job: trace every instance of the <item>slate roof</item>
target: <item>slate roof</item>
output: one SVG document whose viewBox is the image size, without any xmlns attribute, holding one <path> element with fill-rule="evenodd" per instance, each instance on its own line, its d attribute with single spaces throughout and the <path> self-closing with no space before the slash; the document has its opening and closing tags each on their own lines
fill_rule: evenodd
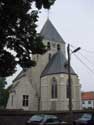
<svg viewBox="0 0 94 125">
<path fill-rule="evenodd" d="M 48 18 L 42 29 L 40 33 L 40 34 L 44 39 L 49 40 L 54 42 L 58 42 L 65 43 L 63 39 L 62 38 L 53 25 L 49 19 Z"/>
<path fill-rule="evenodd" d="M 14 82 L 18 80 L 24 76 L 25 76 L 25 71 L 23 69 L 16 77 L 13 81 Z"/>
<path fill-rule="evenodd" d="M 62 51 L 59 51 L 55 54 L 54 54 L 50 61 L 49 61 L 47 65 L 43 71 L 41 75 L 41 77 L 48 75 L 54 74 L 58 74 L 63 73 L 68 74 L 68 67 L 66 65 L 67 61 L 65 57 L 66 56 L 64 56 Z M 71 66 L 71 74 L 76 75 L 76 74 L 72 68 Z"/>
<path fill-rule="evenodd" d="M 17 81 L 19 82 L 16 81 L 21 79 L 21 78 L 26 76 L 26 71 L 29 69 L 25 69 L 21 71 L 20 72 L 13 81 L 13 85 L 12 83 L 8 88 L 9 91 L 11 92 L 15 91 L 14 88 L 21 82 Z"/>
</svg>

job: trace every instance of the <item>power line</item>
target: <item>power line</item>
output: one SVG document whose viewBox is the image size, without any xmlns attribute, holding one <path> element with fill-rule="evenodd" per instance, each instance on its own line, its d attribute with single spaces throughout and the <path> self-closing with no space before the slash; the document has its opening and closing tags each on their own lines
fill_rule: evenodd
<svg viewBox="0 0 94 125">
<path fill-rule="evenodd" d="M 82 48 L 83 51 L 94 54 L 94 51 L 85 49 Z"/>
<path fill-rule="evenodd" d="M 90 62 L 90 60 L 80 52 L 79 53 L 84 59 L 88 61 L 88 63 L 90 63 L 93 67 L 94 65 L 94 64 Z M 91 69 L 87 64 L 86 65 Z M 72 48 L 74 48 L 73 45 Z M 93 50 L 93 52 L 94 52 L 94 51 Z"/>
<path fill-rule="evenodd" d="M 89 59 L 80 52 L 78 53 L 86 60 L 93 66 L 94 66 L 94 64 L 92 62 L 91 63 Z"/>
<path fill-rule="evenodd" d="M 94 71 L 85 63 L 79 58 L 81 57 L 79 57 L 75 54 L 74 54 L 77 59 L 87 68 L 90 72 L 94 73 Z"/>
</svg>

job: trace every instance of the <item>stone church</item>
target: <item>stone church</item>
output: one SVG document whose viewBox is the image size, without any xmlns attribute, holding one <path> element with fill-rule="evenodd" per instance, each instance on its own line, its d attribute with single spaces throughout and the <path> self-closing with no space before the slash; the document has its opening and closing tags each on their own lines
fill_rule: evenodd
<svg viewBox="0 0 94 125">
<path fill-rule="evenodd" d="M 40 33 L 43 38 L 43 43 L 48 47 L 48 51 L 43 55 L 32 55 L 32 57 L 37 63 L 38 64 L 34 67 L 21 71 L 21 73 L 15 78 L 11 87 L 8 101 L 6 109 L 19 109 L 35 111 L 41 110 L 42 111 L 59 111 L 68 110 L 69 108 L 69 93 L 68 74 L 68 69 L 65 64 L 66 64 L 67 61 L 65 51 L 65 43 L 64 41 L 55 28 L 49 19 L 48 18 L 42 29 Z M 81 104 L 80 87 L 79 79 L 77 75 L 71 67 L 71 73 L 72 93 L 72 109 L 74 110 L 76 109 L 77 110 L 81 108 L 80 105 Z"/>
</svg>

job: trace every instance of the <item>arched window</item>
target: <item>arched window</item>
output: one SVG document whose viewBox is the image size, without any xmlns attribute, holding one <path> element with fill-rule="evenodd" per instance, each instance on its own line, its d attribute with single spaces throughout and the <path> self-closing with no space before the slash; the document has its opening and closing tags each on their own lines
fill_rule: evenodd
<svg viewBox="0 0 94 125">
<path fill-rule="evenodd" d="M 57 97 L 57 81 L 53 76 L 52 80 L 51 89 L 51 95 L 52 99 L 58 98 Z"/>
</svg>

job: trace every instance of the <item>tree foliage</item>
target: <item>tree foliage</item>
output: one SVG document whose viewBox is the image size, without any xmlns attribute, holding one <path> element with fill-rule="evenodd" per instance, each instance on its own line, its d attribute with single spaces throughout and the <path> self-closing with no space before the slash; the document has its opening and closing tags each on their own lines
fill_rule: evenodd
<svg viewBox="0 0 94 125">
<path fill-rule="evenodd" d="M 43 7 L 47 9 L 49 9 L 51 5 L 56 1 L 54 0 L 0 0 L 0 76 L 8 76 L 14 73 L 16 65 L 18 64 L 23 68 L 33 66 L 35 65 L 35 63 L 31 58 L 31 54 L 42 54 L 46 52 L 46 48 L 42 42 L 42 38 L 41 37 L 36 31 L 36 27 L 37 27 L 36 23 L 38 19 L 38 11 L 33 11 L 32 7 L 31 7 L 33 2 L 35 2 L 36 7 L 39 9 L 41 9 Z M 30 8 L 32 11 L 29 12 Z M 12 53 L 14 52 L 15 54 Z"/>
<path fill-rule="evenodd" d="M 37 8 L 40 9 L 43 7 L 46 9 L 49 9 L 51 5 L 53 5 L 55 1 L 56 0 L 32 0 L 30 1 L 35 1 L 36 5 Z"/>
<path fill-rule="evenodd" d="M 5 81 L 5 78 L 0 78 L 0 107 L 4 108 L 6 106 L 9 94 L 8 90 L 4 88 L 6 87 L 4 86 L 8 83 Z"/>
</svg>

